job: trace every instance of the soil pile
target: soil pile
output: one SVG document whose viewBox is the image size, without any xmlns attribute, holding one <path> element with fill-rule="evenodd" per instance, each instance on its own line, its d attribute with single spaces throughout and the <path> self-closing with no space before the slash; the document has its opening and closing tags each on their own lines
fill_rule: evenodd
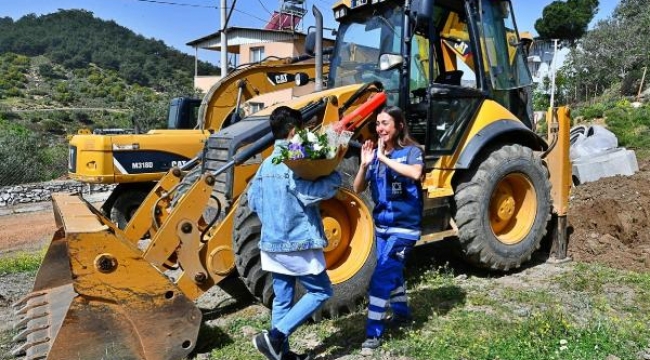
<svg viewBox="0 0 650 360">
<path fill-rule="evenodd" d="M 650 160 L 639 160 L 640 171 L 632 176 L 617 176 L 583 184 L 573 189 L 571 197 L 569 213 L 569 222 L 573 229 L 568 246 L 568 254 L 576 261 L 601 263 L 614 268 L 637 271 L 650 271 L 650 217 L 648 213 L 650 206 Z"/>
</svg>

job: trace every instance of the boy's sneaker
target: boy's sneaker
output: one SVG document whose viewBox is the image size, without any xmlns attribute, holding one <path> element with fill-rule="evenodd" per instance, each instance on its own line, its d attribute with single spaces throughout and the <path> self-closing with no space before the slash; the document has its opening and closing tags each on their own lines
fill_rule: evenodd
<svg viewBox="0 0 650 360">
<path fill-rule="evenodd" d="M 304 354 L 297 354 L 292 351 L 289 351 L 282 356 L 282 360 L 313 360 L 315 357 L 310 353 L 309 352 Z"/>
<path fill-rule="evenodd" d="M 253 344 L 258 351 L 264 355 L 267 359 L 272 360 L 283 360 L 283 343 L 280 341 L 273 341 L 270 337 L 268 331 L 264 331 L 256 335 L 253 339 Z"/>
<path fill-rule="evenodd" d="M 376 349 L 381 345 L 381 341 L 380 338 L 376 337 L 370 337 L 365 340 L 361 345 L 362 349 L 361 351 L 361 355 L 365 356 L 369 356 L 373 355 L 375 349 Z"/>
</svg>

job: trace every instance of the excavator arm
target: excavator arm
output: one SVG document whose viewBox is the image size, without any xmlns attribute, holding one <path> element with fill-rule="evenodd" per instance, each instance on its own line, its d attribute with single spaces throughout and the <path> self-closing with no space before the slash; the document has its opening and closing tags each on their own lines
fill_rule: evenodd
<svg viewBox="0 0 650 360">
<path fill-rule="evenodd" d="M 273 58 L 265 60 L 259 63 L 245 65 L 235 70 L 213 85 L 203 99 L 198 114 L 200 128 L 216 131 L 233 123 L 232 114 L 237 114 L 245 102 L 263 95 L 291 89 L 297 86 L 297 80 L 305 81 L 304 76 L 313 81 L 315 74 L 315 64 L 312 58 L 298 57 L 279 59 Z M 329 64 L 324 64 L 323 73 L 327 73 L 329 69 Z M 314 82 L 310 81 L 305 85 L 313 90 Z M 304 92 L 310 92 L 308 88 Z"/>
</svg>

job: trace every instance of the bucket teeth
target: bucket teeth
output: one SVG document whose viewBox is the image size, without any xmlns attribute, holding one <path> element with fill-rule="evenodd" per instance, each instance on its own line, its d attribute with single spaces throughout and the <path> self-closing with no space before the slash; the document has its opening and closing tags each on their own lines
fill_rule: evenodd
<svg viewBox="0 0 650 360">
<path fill-rule="evenodd" d="M 29 300 L 35 297 L 37 297 L 45 295 L 45 292 L 42 292 L 38 291 L 36 292 L 32 292 L 26 295 L 11 305 L 15 309 L 21 307 L 23 307 L 25 303 Z"/>
<path fill-rule="evenodd" d="M 38 312 L 34 312 L 33 316 L 28 313 L 28 314 L 17 321 L 14 325 L 14 330 L 18 331 L 26 327 L 27 323 L 31 320 L 40 318 L 49 315 L 48 311 L 42 310 Z"/>
<path fill-rule="evenodd" d="M 26 341 L 28 335 L 34 333 L 38 331 L 47 329 L 49 326 L 49 319 L 46 317 L 42 317 L 28 321 L 27 327 L 20 332 L 14 336 L 13 340 L 14 342 L 21 341 Z"/>
<path fill-rule="evenodd" d="M 31 347 L 26 357 L 25 356 L 25 360 L 37 360 L 46 359 L 47 355 L 49 351 L 50 347 L 48 342 Z"/>
<path fill-rule="evenodd" d="M 13 305 L 15 314 L 21 317 L 13 327 L 18 333 L 14 336 L 13 341 L 17 345 L 11 352 L 13 356 L 25 356 L 25 359 L 43 359 L 47 357 L 52 345 L 51 339 L 55 338 L 62 321 L 66 314 L 71 300 L 75 294 L 71 286 L 64 286 L 62 287 L 52 288 L 47 291 L 40 291 L 29 294 Z M 53 325 L 53 320 L 56 324 L 58 320 L 58 325 Z"/>
<path fill-rule="evenodd" d="M 11 353 L 15 357 L 22 356 L 26 356 L 27 359 L 34 359 L 45 358 L 49 349 L 49 345 L 50 337 L 44 337 L 40 338 L 38 342 L 27 342 L 18 347 L 14 348 Z"/>
<path fill-rule="evenodd" d="M 14 306 L 14 311 L 16 315 L 25 315 L 29 311 L 41 307 L 48 305 L 46 298 L 46 294 L 41 293 L 40 294 L 32 297 L 27 298 L 23 303 L 22 301 L 15 304 L 16 305 L 22 305 L 22 307 Z"/>
</svg>

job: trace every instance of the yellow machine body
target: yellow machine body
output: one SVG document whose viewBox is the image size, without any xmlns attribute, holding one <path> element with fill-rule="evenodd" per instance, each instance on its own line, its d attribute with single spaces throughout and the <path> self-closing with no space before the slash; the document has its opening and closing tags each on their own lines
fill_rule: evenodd
<svg viewBox="0 0 650 360">
<path fill-rule="evenodd" d="M 113 346 L 128 359 L 178 359 L 192 352 L 202 317 L 192 302 L 215 285 L 224 286 L 236 278 L 263 304 L 271 305 L 273 297 L 270 274 L 261 270 L 258 245 L 261 235 L 261 223 L 248 206 L 246 189 L 263 159 L 270 155 L 273 140 L 269 128 L 269 116 L 276 107 L 285 105 L 300 111 L 308 127 L 316 130 L 332 124 L 352 132 L 352 141 L 338 169 L 345 181 L 336 197 L 321 203 L 321 216 L 329 245 L 324 249 L 327 268 L 335 293 L 316 316 L 353 311 L 366 295 L 366 288 L 376 264 L 372 202 L 367 194 L 356 194 L 348 189 L 359 167 L 359 143 L 377 138 L 373 127 L 380 107 L 387 103 L 402 105 L 413 136 L 423 144 L 424 158 L 422 235 L 418 245 L 455 237 L 468 263 L 502 272 L 521 266 L 539 248 L 552 216 L 565 224 L 571 175 L 568 157 L 569 113 L 566 108 L 550 109 L 548 141 L 533 132 L 527 118 L 527 72 L 520 67 L 524 52 L 511 39 L 519 32 L 504 25 L 502 18 L 513 15 L 508 0 L 469 0 L 431 4 L 433 21 L 418 19 L 402 33 L 395 32 L 394 24 L 414 20 L 404 15 L 402 0 L 373 2 L 341 1 L 334 6 L 335 17 L 341 22 L 330 68 L 328 89 L 272 106 L 216 132 L 206 139 L 203 163 L 186 172 L 174 167 L 144 197 L 126 225 L 118 226 L 75 195 L 57 195 L 54 200 L 58 228 L 39 272 L 33 292 L 17 305 L 25 329 L 16 340 L 23 342 L 14 352 L 36 358 L 61 359 L 76 351 L 79 358 L 91 358 Z M 352 42 L 345 32 L 353 28 L 375 32 L 385 52 Z M 461 66 L 473 66 L 477 73 L 475 88 L 464 86 L 460 77 L 452 77 Z M 403 45 L 401 40 L 430 33 L 430 25 L 446 38 Z M 96 334 L 104 330 L 97 322 L 111 324 L 125 318 L 108 336 L 93 335 L 91 341 L 74 335 L 81 332 Z M 470 47 L 453 55 L 447 43 L 454 33 Z M 445 14 L 462 14 L 468 1 L 484 10 L 445 18 Z M 477 26 L 494 26 L 503 36 L 494 36 Z M 412 66 L 402 66 L 407 50 L 412 57 Z M 163 274 L 168 268 L 176 271 L 172 280 Z M 219 107 L 204 111 L 207 120 Z M 367 63 L 375 53 L 379 64 Z M 353 39 L 369 40 L 352 31 Z M 146 246 L 139 248 L 142 238 L 148 238 Z M 415 13 L 425 14 L 430 8 L 424 7 Z"/>
</svg>

